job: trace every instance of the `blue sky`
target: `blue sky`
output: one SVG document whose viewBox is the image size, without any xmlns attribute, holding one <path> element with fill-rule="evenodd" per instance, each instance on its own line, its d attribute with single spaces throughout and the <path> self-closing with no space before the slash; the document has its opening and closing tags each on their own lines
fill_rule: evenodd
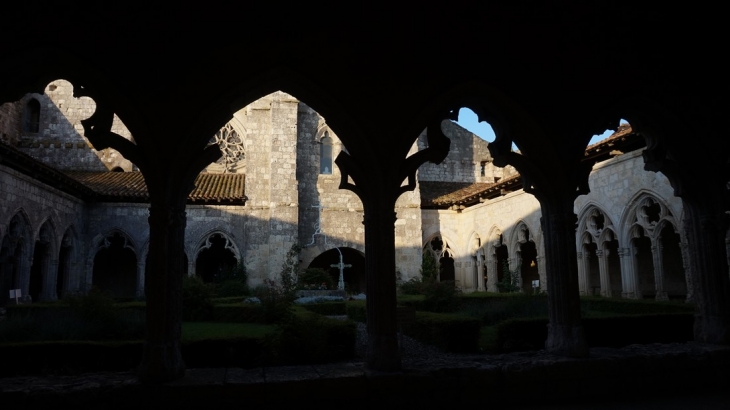
<svg viewBox="0 0 730 410">
<path fill-rule="evenodd" d="M 494 132 L 489 124 L 485 122 L 478 122 L 476 114 L 471 110 L 467 108 L 460 108 L 457 124 L 470 131 L 486 141 L 491 142 L 494 140 L 495 136 Z M 606 130 L 603 134 L 593 136 L 589 143 L 589 145 L 602 140 L 611 135 L 616 130 Z M 628 121 L 621 119 L 621 124 Z M 513 149 L 517 149 L 514 146 L 513 144 Z"/>
</svg>

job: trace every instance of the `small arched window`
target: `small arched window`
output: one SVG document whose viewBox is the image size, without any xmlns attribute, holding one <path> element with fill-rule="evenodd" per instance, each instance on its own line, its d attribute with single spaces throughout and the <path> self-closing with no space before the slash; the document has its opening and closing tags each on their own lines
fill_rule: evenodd
<svg viewBox="0 0 730 410">
<path fill-rule="evenodd" d="M 332 140 L 329 136 L 328 132 L 325 131 L 324 136 L 320 141 L 320 174 L 325 174 L 329 175 L 332 174 L 332 168 L 333 164 L 332 155 Z"/>
<path fill-rule="evenodd" d="M 32 97 L 27 103 L 25 108 L 24 115 L 23 128 L 25 132 L 31 133 L 35 133 L 39 132 L 40 114 L 40 104 L 38 100 Z"/>
</svg>

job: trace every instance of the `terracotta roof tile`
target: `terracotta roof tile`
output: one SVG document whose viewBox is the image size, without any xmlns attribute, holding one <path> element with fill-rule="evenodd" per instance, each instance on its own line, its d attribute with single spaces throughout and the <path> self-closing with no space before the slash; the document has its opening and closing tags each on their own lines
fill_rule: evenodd
<svg viewBox="0 0 730 410">
<path fill-rule="evenodd" d="M 79 171 L 67 171 L 66 174 L 92 189 L 106 200 L 115 201 L 145 202 L 150 200 L 145 182 L 141 172 L 101 172 Z M 245 174 L 215 174 L 203 173 L 196 178 L 195 187 L 188 197 L 188 201 L 193 203 L 208 202 L 245 203 L 246 199 L 245 193 Z"/>
</svg>

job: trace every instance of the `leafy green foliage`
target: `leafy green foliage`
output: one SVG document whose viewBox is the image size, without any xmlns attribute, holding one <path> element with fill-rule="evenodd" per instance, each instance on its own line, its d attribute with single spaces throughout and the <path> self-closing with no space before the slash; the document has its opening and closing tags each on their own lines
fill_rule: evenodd
<svg viewBox="0 0 730 410">
<path fill-rule="evenodd" d="M 269 279 L 264 280 L 265 287 L 259 287 L 257 296 L 261 301 L 261 305 L 263 310 L 264 322 L 268 324 L 273 323 L 284 323 L 291 319 L 293 312 L 293 292 L 281 284 Z"/>
<path fill-rule="evenodd" d="M 423 252 L 422 260 L 421 273 L 422 277 L 425 282 L 436 280 L 438 277 L 439 270 L 437 262 L 432 252 L 428 251 Z"/>
<path fill-rule="evenodd" d="M 424 295 L 424 305 L 425 309 L 431 312 L 439 312 L 443 313 L 448 312 L 452 312 L 456 310 L 460 307 L 460 292 L 456 289 L 454 281 L 444 281 L 440 282 L 434 281 L 430 281 L 425 284 Z"/>
<path fill-rule="evenodd" d="M 236 265 L 231 267 L 225 266 L 216 277 L 216 293 L 218 297 L 227 297 L 248 295 L 250 291 L 247 284 L 248 276 L 245 266 L 241 261 Z"/>
<path fill-rule="evenodd" d="M 200 321 L 207 320 L 212 316 L 213 306 L 213 299 L 215 295 L 215 285 L 206 283 L 199 276 L 185 276 L 183 280 L 183 320 L 188 321 Z"/>
<path fill-rule="evenodd" d="M 320 268 L 308 268 L 299 274 L 297 286 L 300 289 L 331 289 L 335 288 L 333 279 L 328 272 Z"/>
<path fill-rule="evenodd" d="M 519 285 L 519 273 L 517 269 L 513 272 L 509 270 L 509 266 L 506 260 L 502 264 L 503 278 L 497 285 L 500 292 L 507 293 L 517 292 L 520 290 Z"/>
<path fill-rule="evenodd" d="M 282 269 L 280 273 L 281 281 L 281 286 L 284 293 L 290 294 L 288 298 L 292 298 L 297 286 L 297 277 L 298 275 L 297 268 L 299 264 L 299 255 L 302 249 L 301 245 L 294 243 L 287 252 L 284 263 L 282 265 Z"/>
</svg>

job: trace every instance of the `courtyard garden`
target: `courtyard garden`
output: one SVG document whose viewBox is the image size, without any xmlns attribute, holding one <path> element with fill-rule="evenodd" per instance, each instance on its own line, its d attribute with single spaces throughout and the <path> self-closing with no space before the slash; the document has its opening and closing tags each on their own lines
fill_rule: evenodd
<svg viewBox="0 0 730 410">
<path fill-rule="evenodd" d="M 183 292 L 182 355 L 188 367 L 251 367 L 324 363 L 358 359 L 356 350 L 357 322 L 367 322 L 365 302 L 334 290 L 322 272 L 311 271 L 299 276 L 298 285 L 285 275 L 278 281 L 267 280 L 263 286 L 249 290 L 243 277 L 208 284 L 196 276 L 185 278 Z M 141 359 L 145 334 L 145 301 L 116 301 L 104 292 L 93 290 L 86 295 L 69 297 L 57 302 L 9 306 L 4 320 L 0 321 L 0 357 L 4 357 L 0 377 L 44 373 L 69 374 L 86 371 L 114 370 L 121 371 L 134 369 Z M 531 295 L 517 292 L 461 294 L 452 282 L 439 282 L 426 278 L 400 284 L 398 299 L 399 328 L 405 335 L 448 352 L 461 353 L 498 353 L 542 349 L 547 336 L 547 295 L 539 293 Z M 683 342 L 692 340 L 694 306 L 686 303 L 592 297 L 581 297 L 581 310 L 586 338 L 590 347 L 620 347 L 633 344 Z"/>
</svg>

